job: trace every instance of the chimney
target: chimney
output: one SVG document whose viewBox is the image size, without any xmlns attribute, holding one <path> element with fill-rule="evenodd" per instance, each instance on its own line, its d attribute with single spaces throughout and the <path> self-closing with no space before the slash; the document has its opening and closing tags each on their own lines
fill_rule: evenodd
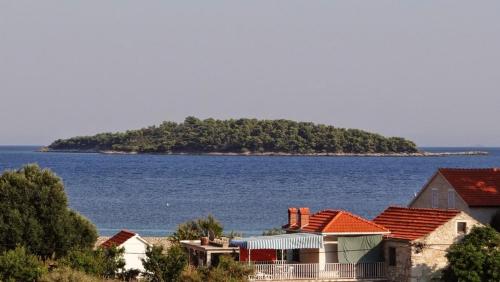
<svg viewBox="0 0 500 282">
<path fill-rule="evenodd" d="M 288 211 L 288 220 L 289 228 L 293 226 L 299 225 L 298 224 L 298 212 L 297 208 L 289 208 Z"/>
<path fill-rule="evenodd" d="M 299 208 L 299 224 L 300 228 L 301 228 L 309 224 L 310 211 L 309 208 Z"/>
</svg>

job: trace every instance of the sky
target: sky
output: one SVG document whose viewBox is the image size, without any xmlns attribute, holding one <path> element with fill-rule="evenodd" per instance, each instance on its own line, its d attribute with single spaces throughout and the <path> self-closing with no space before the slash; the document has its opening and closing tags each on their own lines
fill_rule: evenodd
<svg viewBox="0 0 500 282">
<path fill-rule="evenodd" d="M 420 146 L 500 146 L 500 1 L 223 1 L 92 1 L 42 1 L 0 0 L 0 144 L 25 144 L 46 145 L 59 138 L 139 128 L 160 123 L 165 120 L 182 121 L 186 116 L 228 118 L 288 119 L 329 124 L 340 127 L 364 129 L 390 136 L 401 136 L 413 140 Z"/>
</svg>

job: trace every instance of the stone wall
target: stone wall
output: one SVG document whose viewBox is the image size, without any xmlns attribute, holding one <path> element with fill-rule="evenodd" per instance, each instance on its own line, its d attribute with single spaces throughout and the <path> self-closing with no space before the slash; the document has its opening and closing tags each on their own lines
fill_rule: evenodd
<svg viewBox="0 0 500 282">
<path fill-rule="evenodd" d="M 466 222 L 467 226 L 467 233 L 474 225 L 482 225 L 476 220 L 463 212 L 451 220 L 438 228 L 427 236 L 423 238 L 408 242 L 392 240 L 386 240 L 384 243 L 384 252 L 387 270 L 387 275 L 390 281 L 415 282 L 433 281 L 433 278 L 440 278 L 441 270 L 447 265 L 446 252 L 450 245 L 460 239 L 464 235 L 457 234 L 457 222 Z M 396 266 L 389 266 L 389 247 L 396 247 Z"/>
<path fill-rule="evenodd" d="M 389 281 L 394 282 L 407 282 L 410 275 L 411 267 L 411 250 L 410 245 L 408 241 L 397 240 L 393 239 L 387 239 L 383 241 L 383 246 L 386 269 L 386 274 Z M 389 263 L 389 249 L 392 247 L 396 248 L 396 263 L 393 267 Z"/>
</svg>

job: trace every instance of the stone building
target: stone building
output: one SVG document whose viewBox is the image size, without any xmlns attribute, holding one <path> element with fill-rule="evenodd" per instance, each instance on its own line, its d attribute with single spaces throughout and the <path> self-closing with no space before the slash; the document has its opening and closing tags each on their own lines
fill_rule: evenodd
<svg viewBox="0 0 500 282">
<path fill-rule="evenodd" d="M 500 168 L 474 169 L 465 169 L 441 168 L 431 178 L 411 202 L 409 206 L 415 208 L 427 208 L 456 209 L 464 211 L 484 224 L 489 224 L 494 213 L 500 209 Z"/>
<path fill-rule="evenodd" d="M 473 225 L 482 225 L 478 221 L 462 211 L 456 210 L 451 210 L 397 207 L 389 207 L 374 219 L 374 222 L 387 228 L 391 233 L 384 238 L 383 249 L 386 267 L 386 274 L 389 281 L 408 282 L 432 281 L 440 277 L 440 271 L 447 265 L 446 252 L 449 246 L 468 233 Z"/>
</svg>

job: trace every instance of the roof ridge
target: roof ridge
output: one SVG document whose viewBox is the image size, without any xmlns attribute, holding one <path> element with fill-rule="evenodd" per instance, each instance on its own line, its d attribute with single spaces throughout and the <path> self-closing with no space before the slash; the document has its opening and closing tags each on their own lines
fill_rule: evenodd
<svg viewBox="0 0 500 282">
<path fill-rule="evenodd" d="M 490 170 L 495 171 L 499 171 L 500 173 L 500 167 L 485 167 L 467 168 L 462 168 L 446 167 L 442 167 L 437 169 L 440 171 L 443 170 L 447 170 L 454 171 L 452 170 L 459 171 L 486 171 Z"/>
<path fill-rule="evenodd" d="M 385 209 L 384 212 L 392 208 L 393 209 L 413 210 L 423 211 L 427 211 L 451 213 L 454 212 L 454 213 L 461 212 L 460 210 L 456 209 L 448 209 L 430 208 L 422 208 L 412 207 L 408 207 L 393 205 L 394 206 L 390 206 Z"/>
</svg>

